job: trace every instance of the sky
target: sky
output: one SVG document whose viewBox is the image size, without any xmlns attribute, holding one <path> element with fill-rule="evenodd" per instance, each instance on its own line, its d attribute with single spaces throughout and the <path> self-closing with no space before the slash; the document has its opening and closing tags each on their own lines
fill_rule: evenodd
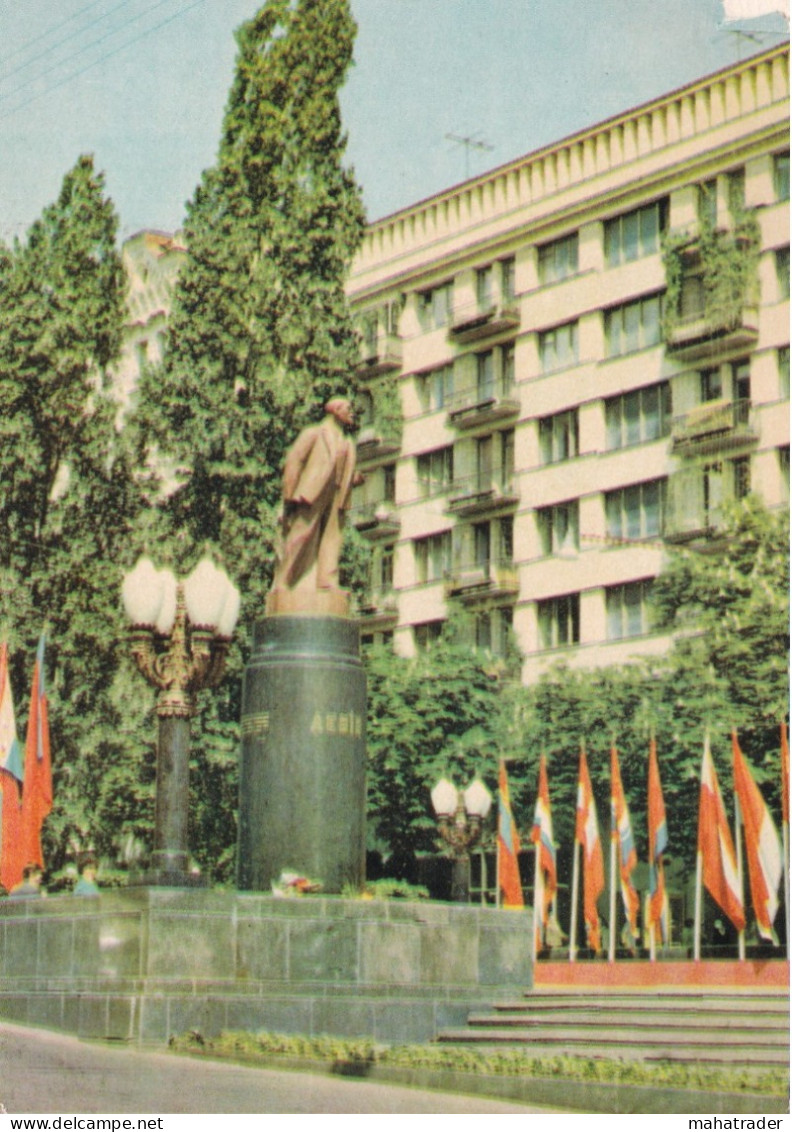
<svg viewBox="0 0 792 1132">
<path fill-rule="evenodd" d="M 722 0 L 350 0 L 358 26 L 354 66 L 340 97 L 348 142 L 346 158 L 360 183 L 369 220 L 376 220 L 446 188 L 787 39 L 785 18 L 775 14 L 726 25 Z M 147 227 L 175 231 L 204 169 L 214 162 L 236 53 L 233 31 L 259 8 L 256 0 L 0 0 L 0 240 L 23 234 L 47 204 L 56 198 L 63 177 L 82 153 L 92 153 L 119 214 L 121 239 Z"/>
</svg>

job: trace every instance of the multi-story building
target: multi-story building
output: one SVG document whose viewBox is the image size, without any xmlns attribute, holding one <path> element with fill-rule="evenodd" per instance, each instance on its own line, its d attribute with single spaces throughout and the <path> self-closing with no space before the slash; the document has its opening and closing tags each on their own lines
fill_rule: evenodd
<svg viewBox="0 0 792 1132">
<path fill-rule="evenodd" d="M 674 546 L 697 541 L 716 549 L 724 502 L 756 490 L 772 508 L 789 504 L 789 251 L 788 44 L 718 72 L 414 205 L 369 226 L 347 288 L 363 336 L 359 374 L 367 402 L 357 454 L 367 481 L 357 494 L 352 520 L 371 543 L 371 590 L 361 615 L 364 639 L 392 639 L 397 652 L 408 656 L 436 636 L 454 601 L 471 611 L 479 643 L 501 654 L 512 631 L 524 658 L 523 679 L 529 681 L 560 657 L 573 665 L 598 666 L 666 650 L 669 640 L 653 632 L 646 605 L 654 579 Z"/>
</svg>

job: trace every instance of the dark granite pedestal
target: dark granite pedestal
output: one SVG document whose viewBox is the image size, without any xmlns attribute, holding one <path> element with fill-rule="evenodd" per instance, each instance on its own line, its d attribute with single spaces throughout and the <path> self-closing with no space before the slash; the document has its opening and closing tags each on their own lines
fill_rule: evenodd
<svg viewBox="0 0 792 1132">
<path fill-rule="evenodd" d="M 193 1028 L 209 1036 L 235 1029 L 370 1037 L 389 1043 L 430 1040 L 446 1027 L 463 1025 L 470 1010 L 488 1010 L 496 1000 L 515 997 L 531 987 L 531 913 L 427 902 L 353 900 L 318 895 L 290 898 L 216 891 L 131 888 L 105 891 L 98 897 L 67 896 L 0 902 L 0 1019 L 97 1038 L 159 1043 Z"/>
<path fill-rule="evenodd" d="M 283 871 L 292 871 L 320 882 L 325 893 L 340 893 L 346 884 L 358 889 L 364 880 L 365 852 L 365 677 L 359 654 L 359 633 L 356 621 L 341 616 L 279 615 L 266 617 L 255 625 L 251 658 L 245 673 L 242 710 L 237 887 L 244 891 L 268 891 Z"/>
</svg>

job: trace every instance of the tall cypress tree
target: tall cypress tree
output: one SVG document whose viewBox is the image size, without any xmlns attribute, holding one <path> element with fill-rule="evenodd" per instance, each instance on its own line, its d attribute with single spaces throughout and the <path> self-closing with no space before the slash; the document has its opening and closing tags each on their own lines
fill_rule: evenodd
<svg viewBox="0 0 792 1132">
<path fill-rule="evenodd" d="M 123 822 L 135 828 L 139 814 L 141 743 L 135 743 L 134 702 L 118 688 L 129 677 L 119 605 L 120 566 L 141 499 L 114 423 L 117 407 L 111 388 L 111 369 L 120 352 L 124 312 L 125 275 L 116 247 L 117 215 L 90 157 L 81 157 L 65 177 L 58 198 L 31 227 L 26 239 L 0 254 L 0 491 L 0 635 L 9 642 L 18 715 L 24 723 L 37 637 L 45 629 L 49 642 L 45 660 L 51 718 L 55 804 L 44 830 L 46 860 L 51 869 L 59 866 L 77 842 L 93 841 L 99 851 L 111 850 Z M 110 779 L 115 789 L 103 802 Z"/>
<path fill-rule="evenodd" d="M 143 381 L 141 409 L 149 434 L 181 470 L 183 484 L 168 503 L 173 525 L 187 534 L 186 551 L 209 542 L 227 559 L 247 599 L 260 602 L 271 572 L 274 523 L 283 453 L 299 429 L 320 414 L 327 396 L 349 390 L 356 343 L 342 287 L 365 222 L 354 176 L 341 164 L 345 146 L 337 95 L 351 62 L 355 28 L 347 0 L 270 0 L 237 33 L 239 51 L 216 164 L 205 173 L 190 205 L 185 230 L 189 257 L 177 285 L 164 366 Z"/>
</svg>

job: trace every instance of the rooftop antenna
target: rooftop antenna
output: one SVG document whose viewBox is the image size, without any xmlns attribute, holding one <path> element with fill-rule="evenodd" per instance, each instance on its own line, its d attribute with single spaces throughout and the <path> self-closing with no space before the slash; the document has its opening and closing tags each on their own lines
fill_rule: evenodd
<svg viewBox="0 0 792 1132">
<path fill-rule="evenodd" d="M 754 28 L 750 31 L 746 31 L 738 28 L 723 27 L 719 30 L 725 31 L 728 34 L 735 36 L 737 62 L 740 62 L 742 57 L 742 48 L 744 41 L 751 41 L 761 48 L 763 39 L 767 37 L 772 37 L 785 38 L 785 32 L 770 29 Z"/>
<path fill-rule="evenodd" d="M 492 151 L 494 146 L 482 140 L 479 140 L 476 135 L 463 136 L 453 133 L 447 133 L 445 136 L 446 139 L 464 147 L 465 153 L 465 179 L 468 179 L 469 175 L 470 152 L 472 148 L 482 151 Z"/>
</svg>

